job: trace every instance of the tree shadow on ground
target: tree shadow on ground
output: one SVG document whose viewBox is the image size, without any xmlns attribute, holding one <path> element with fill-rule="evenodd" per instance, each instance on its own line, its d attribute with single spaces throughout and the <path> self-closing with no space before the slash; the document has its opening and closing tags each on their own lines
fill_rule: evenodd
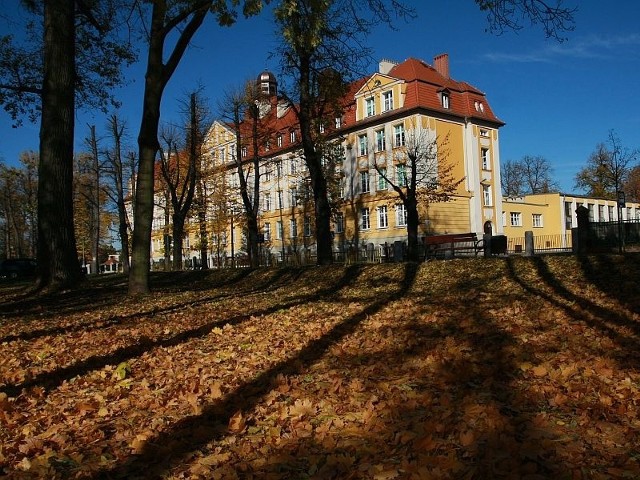
<svg viewBox="0 0 640 480">
<path fill-rule="evenodd" d="M 528 260 L 535 268 L 538 286 L 534 286 L 534 281 L 526 280 L 518 272 L 517 263 L 512 259 L 507 259 L 507 267 L 511 278 L 529 293 L 546 301 L 553 306 L 562 310 L 575 321 L 596 329 L 608 337 L 621 348 L 610 353 L 611 357 L 626 367 L 640 368 L 640 323 L 625 312 L 620 312 L 601 305 L 584 296 L 576 294 L 567 289 L 563 284 L 550 270 L 543 257 L 534 257 Z M 616 290 L 610 286 L 603 287 L 602 279 L 608 277 L 610 272 L 610 263 L 600 265 L 603 270 L 598 273 L 594 264 L 588 264 L 589 276 L 593 279 L 601 279 L 596 283 L 592 284 L 600 289 L 605 288 L 603 292 L 624 305 L 628 300 L 626 294 Z"/>
<path fill-rule="evenodd" d="M 3 314 L 0 309 L 0 318 L 9 319 L 20 316 L 20 324 L 13 323 L 13 330 L 35 319 L 40 324 L 46 322 L 47 318 L 56 325 L 59 316 L 77 312 L 86 312 L 88 308 L 96 312 L 95 320 L 87 321 L 85 316 L 74 324 L 61 327 L 43 328 L 12 333 L 0 338 L 0 342 L 8 342 L 18 340 L 33 340 L 42 337 L 105 329 L 130 324 L 146 317 L 164 315 L 182 311 L 187 306 L 193 308 L 227 298 L 247 295 L 259 292 L 264 293 L 275 290 L 286 283 L 295 281 L 303 273 L 301 269 L 270 270 L 267 274 L 256 275 L 256 280 L 249 283 L 249 288 L 231 288 L 249 276 L 249 269 L 241 275 L 232 275 L 228 282 L 221 279 L 215 282 L 207 281 L 206 276 L 197 275 L 201 284 L 197 289 L 204 292 L 206 284 L 209 290 L 221 289 L 220 293 L 162 307 L 155 306 L 151 302 L 151 308 L 137 311 L 127 314 L 108 314 L 109 307 L 120 304 L 139 305 L 140 301 L 126 296 L 126 290 L 113 285 L 96 289 L 89 289 L 73 292 L 72 307 L 66 302 L 59 302 L 49 298 L 28 300 L 29 310 L 20 314 L 20 309 L 26 304 L 22 302 L 10 305 L 10 314 Z M 181 292 L 185 291 L 192 292 L 192 284 L 188 283 L 188 290 L 183 281 L 191 276 L 166 274 L 156 287 L 159 292 L 163 282 L 168 288 L 167 293 L 174 291 Z M 97 313 L 103 309 L 107 312 L 101 315 Z"/>
<path fill-rule="evenodd" d="M 59 367 L 52 371 L 44 371 L 21 383 L 3 385 L 0 390 L 10 397 L 16 397 L 24 388 L 40 387 L 48 390 L 59 386 L 65 381 L 109 365 L 116 365 L 140 356 L 156 348 L 165 348 L 175 346 L 207 335 L 217 328 L 221 328 L 227 325 L 237 325 L 255 316 L 268 315 L 280 310 L 292 308 L 323 297 L 333 297 L 343 288 L 353 283 L 359 274 L 362 266 L 356 265 L 346 269 L 342 277 L 334 284 L 316 291 L 310 295 L 306 294 L 296 296 L 272 307 L 264 309 L 248 309 L 240 315 L 229 317 L 225 316 L 212 322 L 208 322 L 198 327 L 184 331 L 174 335 L 156 338 L 142 337 L 134 343 L 117 349 L 106 354 L 94 355 L 64 367 Z M 276 271 L 263 286 L 268 291 L 276 289 L 277 285 L 298 277 L 301 272 L 297 269 Z M 169 306 L 167 311 L 179 311 L 185 307 L 181 304 Z M 196 303 L 203 304 L 212 301 L 212 299 L 205 299 Z M 137 314 L 132 317 L 137 318 L 144 314 Z M 67 329 L 62 329 L 61 333 L 68 333 Z M 150 312 L 146 312 L 143 316 L 148 316 Z M 240 294 L 237 290 L 234 296 Z"/>
<path fill-rule="evenodd" d="M 191 454 L 208 443 L 227 435 L 227 427 L 231 418 L 237 410 L 246 411 L 253 410 L 272 389 L 278 376 L 296 375 L 308 368 L 326 354 L 332 346 L 352 333 L 366 319 L 391 302 L 400 298 L 411 288 L 419 267 L 415 264 L 406 264 L 404 276 L 397 289 L 373 302 L 359 313 L 336 325 L 320 338 L 306 345 L 295 356 L 268 369 L 240 388 L 224 397 L 221 401 L 204 407 L 203 413 L 179 421 L 147 442 L 140 455 L 130 457 L 117 467 L 96 474 L 95 478 L 153 478 L 160 477 L 169 471 Z M 332 295 L 337 294 L 342 288 L 355 282 L 361 270 L 358 265 L 347 268 L 343 281 L 332 289 Z"/>
</svg>

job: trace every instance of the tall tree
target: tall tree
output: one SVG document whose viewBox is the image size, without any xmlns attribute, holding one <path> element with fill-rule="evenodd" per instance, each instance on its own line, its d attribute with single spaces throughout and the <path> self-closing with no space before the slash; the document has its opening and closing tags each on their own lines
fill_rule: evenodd
<svg viewBox="0 0 640 480">
<path fill-rule="evenodd" d="M 153 211 L 154 181 L 154 165 L 159 147 L 158 134 L 161 101 L 165 87 L 175 71 L 191 40 L 209 12 L 215 15 L 219 24 L 223 26 L 233 24 L 236 18 L 235 8 L 240 0 L 233 0 L 230 5 L 224 0 L 156 0 L 151 4 L 143 8 L 143 14 L 149 14 L 148 43 L 142 117 L 138 138 L 139 160 L 135 201 L 136 205 L 132 246 L 132 264 L 129 279 L 129 293 L 134 295 L 149 293 L 150 246 Z M 243 12 L 245 16 L 258 14 L 267 0 L 243 0 Z M 174 39 L 175 43 L 170 47 L 169 42 Z"/>
<path fill-rule="evenodd" d="M 6 67 L 0 70 L 0 102 L 19 124 L 21 115 L 27 114 L 34 120 L 40 111 L 40 158 L 38 170 L 38 288 L 48 290 L 74 286 L 82 279 L 77 257 L 73 220 L 73 190 L 72 186 L 73 164 L 74 117 L 77 97 L 81 105 L 104 106 L 109 99 L 108 88 L 120 80 L 119 64 L 133 58 L 125 43 L 113 42 L 112 29 L 118 26 L 116 1 L 105 0 L 91 3 L 68 0 L 52 0 L 45 2 L 22 2 L 28 9 L 44 21 L 30 24 L 37 28 L 42 24 L 41 41 L 27 46 L 17 46 L 11 36 L 4 36 L 0 40 L 3 46 L 0 61 Z"/>
<path fill-rule="evenodd" d="M 623 187 L 624 191 L 626 195 L 626 200 L 634 202 L 640 202 L 640 166 L 636 165 L 630 169 L 629 173 Z"/>
<path fill-rule="evenodd" d="M 327 115 L 340 116 L 340 101 L 346 92 L 347 82 L 358 72 L 363 71 L 369 59 L 369 50 L 363 47 L 363 38 L 373 26 L 382 22 L 388 22 L 392 11 L 401 16 L 413 15 L 413 11 L 397 1 L 386 2 L 382 0 L 283 0 L 275 10 L 276 21 L 282 32 L 282 44 L 280 51 L 282 70 L 291 80 L 292 84 L 289 96 L 299 124 L 303 155 L 309 173 L 315 209 L 315 230 L 318 264 L 330 264 L 333 260 L 331 226 L 331 210 L 328 194 L 327 180 L 322 165 L 322 155 L 317 147 L 318 137 L 317 121 L 325 121 Z"/>
<path fill-rule="evenodd" d="M 448 138 L 439 139 L 431 135 L 429 131 L 414 125 L 412 129 L 406 131 L 405 144 L 394 152 L 394 158 L 392 162 L 375 160 L 373 164 L 376 171 L 392 188 L 397 194 L 403 205 L 406 212 L 407 244 L 407 256 L 409 261 L 419 261 L 419 229 L 420 219 L 418 205 L 421 199 L 425 204 L 436 202 L 448 202 L 465 178 L 455 178 L 453 171 L 455 165 L 448 161 Z M 395 167 L 395 176 L 391 175 L 392 167 Z"/>
<path fill-rule="evenodd" d="M 510 198 L 522 196 L 524 193 L 524 179 L 520 161 L 508 160 L 501 163 L 501 187 L 504 196 Z"/>
<path fill-rule="evenodd" d="M 126 124 L 116 114 L 112 114 L 109 118 L 107 128 L 108 134 L 113 141 L 113 148 L 106 152 L 107 160 L 105 171 L 111 180 L 110 188 L 107 189 L 112 202 L 116 205 L 118 217 L 118 230 L 121 246 L 121 256 L 120 260 L 123 266 L 123 272 L 128 275 L 130 266 L 129 259 L 130 250 L 129 245 L 129 239 L 130 225 L 125 202 L 125 184 L 133 182 L 133 175 L 128 179 L 125 170 L 125 162 L 123 162 L 123 147 L 122 143 L 126 130 Z"/>
<path fill-rule="evenodd" d="M 601 143 L 597 145 L 595 150 L 587 160 L 587 165 L 575 175 L 575 187 L 584 191 L 587 195 L 602 198 L 615 199 L 617 192 L 621 190 L 630 170 L 631 164 L 638 160 L 638 150 L 633 150 L 623 147 L 619 138 L 614 131 L 610 131 L 607 144 Z"/>
</svg>

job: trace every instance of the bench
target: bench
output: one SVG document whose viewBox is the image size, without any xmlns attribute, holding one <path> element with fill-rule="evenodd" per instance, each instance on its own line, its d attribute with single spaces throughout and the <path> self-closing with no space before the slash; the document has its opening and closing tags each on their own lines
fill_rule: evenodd
<svg viewBox="0 0 640 480">
<path fill-rule="evenodd" d="M 469 233 L 463 233 L 434 235 L 423 237 L 425 248 L 425 260 L 429 258 L 442 258 L 455 257 L 456 252 L 473 253 L 476 257 L 479 252 L 484 250 L 483 239 L 478 239 L 476 233 L 471 232 Z"/>
</svg>

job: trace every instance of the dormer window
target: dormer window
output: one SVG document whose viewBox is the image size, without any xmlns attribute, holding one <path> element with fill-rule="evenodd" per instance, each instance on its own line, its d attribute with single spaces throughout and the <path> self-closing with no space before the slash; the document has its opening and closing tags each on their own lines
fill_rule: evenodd
<svg viewBox="0 0 640 480">
<path fill-rule="evenodd" d="M 365 100 L 366 108 L 366 116 L 369 117 L 375 115 L 375 101 L 374 97 L 370 97 Z"/>
<path fill-rule="evenodd" d="M 445 91 L 444 90 L 441 94 L 441 99 L 442 107 L 446 109 L 449 109 L 450 107 L 450 97 L 449 92 Z"/>
<path fill-rule="evenodd" d="M 247 148 L 246 146 L 242 146 L 241 150 L 241 154 L 242 158 L 246 158 L 248 153 Z"/>
<path fill-rule="evenodd" d="M 393 91 L 383 92 L 383 99 L 384 111 L 389 111 L 393 109 L 394 108 L 393 101 Z"/>
<path fill-rule="evenodd" d="M 290 143 L 295 143 L 296 141 L 296 134 L 295 130 L 294 130 L 290 132 Z"/>
<path fill-rule="evenodd" d="M 340 117 L 336 117 L 335 120 L 335 128 L 337 129 L 341 128 L 342 124 L 342 118 Z"/>
<path fill-rule="evenodd" d="M 278 147 L 282 147 L 282 135 L 277 135 L 277 145 Z"/>
<path fill-rule="evenodd" d="M 319 125 L 319 132 L 320 134 L 324 134 L 325 132 L 325 128 L 324 123 L 321 122 Z"/>
<path fill-rule="evenodd" d="M 477 101 L 474 102 L 476 111 L 481 112 L 479 113 L 484 113 L 484 107 L 483 102 Z"/>
</svg>

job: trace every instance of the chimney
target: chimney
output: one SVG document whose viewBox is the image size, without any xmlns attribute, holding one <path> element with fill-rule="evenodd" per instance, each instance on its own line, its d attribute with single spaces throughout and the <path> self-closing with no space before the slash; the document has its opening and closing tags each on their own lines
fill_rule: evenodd
<svg viewBox="0 0 640 480">
<path fill-rule="evenodd" d="M 387 75 L 394 67 L 398 65 L 398 63 L 388 59 L 382 59 L 379 63 L 379 73 Z"/>
<path fill-rule="evenodd" d="M 441 74 L 444 77 L 448 79 L 449 78 L 449 61 L 447 52 L 434 57 L 434 64 L 433 66 L 437 72 Z"/>
</svg>

